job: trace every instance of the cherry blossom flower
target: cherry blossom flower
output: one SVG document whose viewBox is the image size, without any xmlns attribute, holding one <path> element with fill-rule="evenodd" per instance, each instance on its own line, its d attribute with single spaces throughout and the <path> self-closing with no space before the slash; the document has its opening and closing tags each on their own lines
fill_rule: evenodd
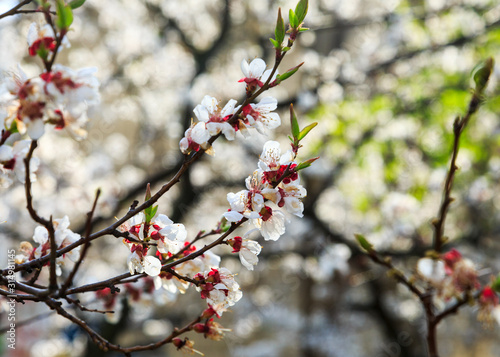
<svg viewBox="0 0 500 357">
<path fill-rule="evenodd" d="M 277 210 L 272 210 L 272 207 L 265 206 L 264 208 L 267 212 L 267 214 L 261 214 L 262 218 L 254 220 L 254 224 L 260 231 L 265 240 L 271 240 L 275 241 L 279 239 L 281 235 L 285 234 L 285 225 L 286 217 L 281 211 Z"/>
<path fill-rule="evenodd" d="M 163 254 L 174 253 L 178 252 L 182 247 L 187 236 L 187 232 L 183 224 L 176 224 L 165 215 L 161 214 L 152 222 L 152 231 L 150 234 L 151 238 L 158 242 L 158 251 Z"/>
<path fill-rule="evenodd" d="M 157 290 L 161 288 L 165 289 L 168 292 L 174 295 L 178 293 L 184 294 L 189 286 L 190 283 L 180 279 L 168 272 L 162 271 L 159 275 L 154 278 L 154 285 Z"/>
<path fill-rule="evenodd" d="M 497 312 L 500 307 L 499 304 L 499 298 L 497 294 L 490 286 L 486 286 L 482 291 L 480 296 L 478 300 L 479 308 L 478 316 L 478 320 L 484 322 L 487 326 L 491 325 L 496 318 Z"/>
<path fill-rule="evenodd" d="M 251 271 L 254 270 L 254 266 L 258 264 L 258 255 L 260 254 L 262 247 L 255 241 L 248 239 L 244 239 L 238 236 L 228 240 L 229 245 L 233 248 L 233 253 L 239 253 L 239 257 L 242 264 L 246 268 Z"/>
<path fill-rule="evenodd" d="M 206 299 L 207 303 L 213 306 L 216 305 L 221 304 L 225 307 L 232 306 L 241 299 L 242 295 L 239 285 L 234 279 L 234 275 L 226 268 L 221 268 L 217 269 L 213 268 L 210 271 L 206 271 L 204 274 L 200 273 L 195 276 L 194 279 L 199 281 L 200 283 L 197 289 L 201 294 L 202 299 Z"/>
<path fill-rule="evenodd" d="M 195 342 L 186 338 L 183 341 L 179 338 L 175 338 L 172 340 L 172 344 L 179 350 L 185 353 L 192 354 L 196 353 L 196 354 L 203 356 L 205 355 L 201 352 L 193 348 Z"/>
<path fill-rule="evenodd" d="M 286 168 L 289 164 L 293 162 L 293 152 L 290 150 L 282 155 L 281 152 L 281 148 L 279 143 L 275 141 L 268 141 L 264 144 L 262 153 L 259 158 L 258 167 L 264 172 L 277 172 L 281 170 L 284 172 L 284 166 Z M 266 174 L 266 178 L 268 182 L 272 182 L 270 174 Z"/>
<path fill-rule="evenodd" d="M 445 267 L 445 263 L 441 260 L 437 260 L 430 258 L 420 258 L 417 264 L 417 272 L 421 277 L 437 286 L 442 283 L 446 276 Z"/>
<path fill-rule="evenodd" d="M 144 272 L 150 276 L 158 276 L 161 270 L 161 263 L 159 259 L 153 256 L 147 256 L 147 249 L 140 249 L 140 245 L 133 245 L 133 250 L 129 256 L 127 262 L 128 267 L 131 275 L 135 275 L 135 272 L 142 273 Z"/>
<path fill-rule="evenodd" d="M 279 196 L 281 197 L 280 201 L 277 203 L 279 207 L 284 207 L 286 210 L 288 212 L 299 217 L 303 217 L 304 206 L 301 200 L 306 197 L 307 191 L 302 185 L 298 184 L 298 180 L 286 184 L 282 182 L 278 186 Z"/>
<path fill-rule="evenodd" d="M 46 117 L 45 107 L 46 108 L 47 97 L 43 90 L 43 82 L 40 77 L 28 79 L 26 75 L 18 65 L 18 73 L 14 72 L 7 72 L 7 74 L 2 80 L 2 84 L 0 100 L 0 120 L 3 120 L 6 128 L 15 128 L 21 135 L 26 133 L 33 139 L 39 139 L 44 133 L 44 121 Z"/>
<path fill-rule="evenodd" d="M 56 47 L 56 40 L 55 35 L 52 28 L 49 24 L 44 24 L 46 25 L 40 27 L 39 23 L 31 23 L 30 27 L 28 31 L 27 40 L 29 48 L 29 56 L 36 56 L 38 51 L 41 49 L 44 49 L 48 51 L 54 51 Z"/>
<path fill-rule="evenodd" d="M 261 211 L 265 208 L 264 199 L 268 199 L 274 201 L 279 201 L 278 190 L 266 185 L 262 177 L 262 171 L 257 170 L 245 180 L 246 184 L 247 190 L 242 190 L 236 193 L 231 192 L 227 194 L 227 199 L 231 207 L 229 212 L 224 213 L 224 217 L 231 222 L 236 222 L 245 217 L 249 219 L 259 219 L 261 216 Z"/>
<path fill-rule="evenodd" d="M 219 323 L 215 322 L 213 318 L 209 318 L 205 324 L 198 323 L 193 326 L 193 330 L 199 333 L 203 333 L 205 338 L 208 338 L 216 341 L 220 341 L 224 337 L 224 333 L 232 330 L 223 328 Z"/>
<path fill-rule="evenodd" d="M 265 129 L 275 129 L 281 125 L 279 114 L 273 112 L 277 107 L 277 100 L 272 97 L 263 97 L 258 104 L 251 103 L 242 108 L 242 112 L 248 122 L 247 126 L 255 128 L 260 134 L 265 134 Z"/>
<path fill-rule="evenodd" d="M 216 135 L 222 132 L 227 140 L 234 140 L 235 136 L 235 129 L 226 121 L 231 118 L 235 111 L 236 100 L 232 99 L 225 105 L 223 109 L 219 107 L 217 99 L 207 95 L 203 99 L 201 103 L 195 107 L 194 112 L 197 118 L 201 121 L 205 122 L 206 128 L 209 134 L 212 136 Z"/>
<path fill-rule="evenodd" d="M 250 64 L 246 60 L 242 60 L 241 65 L 241 69 L 245 77 L 239 80 L 239 82 L 245 82 L 252 92 L 257 86 L 262 87 L 271 75 L 272 69 L 266 70 L 266 65 L 265 61 L 259 58 L 255 58 Z M 271 80 L 272 82 L 276 77 L 278 73 L 276 71 Z"/>
<path fill-rule="evenodd" d="M 186 129 L 184 137 L 180 141 L 179 145 L 182 153 L 187 155 L 193 151 L 199 151 L 201 147 L 204 151 L 209 149 L 208 141 L 210 138 L 210 134 L 207 129 L 205 122 L 199 122 L 195 124 L 192 124 L 190 128 Z"/>
<path fill-rule="evenodd" d="M 78 234 L 73 232 L 69 229 L 70 222 L 68 217 L 66 215 L 61 219 L 56 219 L 53 221 L 54 229 L 54 236 L 57 249 L 60 249 L 77 241 L 82 237 Z M 34 231 L 33 240 L 40 245 L 35 249 L 29 259 L 35 258 L 39 258 L 50 253 L 50 244 L 49 233 L 44 226 L 37 226 Z M 80 246 L 79 246 L 64 254 L 63 256 L 56 259 L 56 273 L 58 276 L 62 273 L 61 268 L 64 264 L 64 258 L 68 257 L 71 261 L 76 262 L 80 256 Z"/>
<path fill-rule="evenodd" d="M 23 183 L 25 182 L 26 170 L 24 159 L 28 153 L 31 142 L 30 140 L 22 140 L 20 141 L 16 141 L 13 146 L 4 145 L 0 146 L 0 166 L 3 170 L 1 171 L 0 176 L 4 175 L 8 177 L 10 173 L 14 173 L 18 180 Z M 32 182 L 36 181 L 36 177 L 35 173 L 39 165 L 39 159 L 32 157 L 30 161 L 30 181 Z M 11 182 L 13 181 L 6 177 L 7 182 Z"/>
<path fill-rule="evenodd" d="M 211 270 L 213 268 L 218 269 L 221 259 L 221 257 L 210 251 L 207 251 L 200 256 L 182 263 L 176 266 L 176 271 L 181 275 L 189 277 L 193 277 L 200 273 Z"/>
<path fill-rule="evenodd" d="M 128 245 L 131 252 L 127 262 L 128 267 L 131 274 L 144 272 L 151 276 L 159 276 L 161 268 L 161 262 L 158 258 L 147 255 L 149 246 L 146 244 L 152 240 L 157 242 L 158 252 L 162 254 L 167 254 L 179 251 L 187 235 L 184 225 L 180 224 L 175 224 L 165 215 L 160 214 L 146 225 L 144 213 L 140 212 L 119 227 L 122 232 L 128 232 L 130 239 L 125 239 L 124 243 Z M 160 282 L 155 283 L 159 286 Z"/>
<path fill-rule="evenodd" d="M 88 121 L 87 113 L 95 108 L 100 99 L 98 91 L 99 82 L 94 75 L 96 68 L 86 68 L 76 71 L 60 65 L 55 65 L 52 71 L 43 73 L 38 77 L 29 79 L 20 68 L 18 73 L 10 73 L 3 81 L 3 93 L 0 97 L 0 120 L 3 120 L 6 128 L 14 127 L 22 134 L 26 133 L 33 139 L 38 139 L 45 133 L 45 123 L 53 124 L 57 130 L 66 128 L 78 139 L 84 138 L 86 133 L 83 127 Z"/>
</svg>

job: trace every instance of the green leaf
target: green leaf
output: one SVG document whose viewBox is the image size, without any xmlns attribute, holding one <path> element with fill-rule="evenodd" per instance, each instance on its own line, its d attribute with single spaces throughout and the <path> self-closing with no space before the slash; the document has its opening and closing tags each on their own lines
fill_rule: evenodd
<svg viewBox="0 0 500 357">
<path fill-rule="evenodd" d="M 152 222 L 151 221 L 154 217 L 155 216 L 158 209 L 158 206 L 150 206 L 144 210 L 145 214 L 145 219 L 146 223 Z"/>
<path fill-rule="evenodd" d="M 292 47 L 284 47 L 283 50 L 285 52 L 289 51 L 291 48 Z"/>
<path fill-rule="evenodd" d="M 19 132 L 17 124 L 17 122 L 18 121 L 14 120 L 11 125 L 9 129 L 7 130 L 12 134 L 17 133 Z"/>
<path fill-rule="evenodd" d="M 279 43 L 280 47 L 285 37 L 285 26 L 281 13 L 281 8 L 279 8 L 278 12 L 278 16 L 275 31 L 275 37 L 277 42 Z M 275 47 L 279 48 L 276 46 L 275 46 Z"/>
<path fill-rule="evenodd" d="M 72 8 L 70 9 L 75 9 L 80 7 L 84 4 L 86 0 L 72 0 L 68 5 Z"/>
<path fill-rule="evenodd" d="M 272 43 L 275 48 L 279 49 L 281 44 L 276 41 L 275 39 L 271 38 L 269 38 L 270 42 Z"/>
<path fill-rule="evenodd" d="M 299 25 L 298 19 L 293 10 L 291 8 L 289 11 L 289 18 L 290 26 L 293 28 L 297 28 Z"/>
<path fill-rule="evenodd" d="M 57 0 L 56 5 L 56 15 L 57 13 L 56 25 L 59 29 L 64 30 L 68 30 L 73 21 L 73 17 L 72 10 L 70 6 L 65 4 L 63 0 Z"/>
<path fill-rule="evenodd" d="M 317 126 L 318 123 L 316 122 L 313 123 L 307 126 L 303 129 L 302 130 L 297 137 L 299 141 L 303 139 L 313 128 Z"/>
<path fill-rule="evenodd" d="M 368 252 L 372 252 L 373 250 L 373 245 L 370 243 L 368 241 L 363 235 L 359 234 L 355 234 L 355 237 L 361 247 Z"/>
<path fill-rule="evenodd" d="M 300 133 L 300 130 L 297 118 L 295 113 L 293 109 L 293 104 L 290 104 L 290 117 L 292 133 L 292 134 L 295 140 L 296 139 Z"/>
<path fill-rule="evenodd" d="M 298 20 L 298 23 L 301 24 L 304 20 L 306 16 L 308 9 L 308 0 L 300 0 L 295 9 L 295 14 Z"/>
<path fill-rule="evenodd" d="M 500 275 L 499 275 L 492 284 L 491 287 L 494 291 L 499 292 L 500 292 Z"/>
<path fill-rule="evenodd" d="M 309 159 L 304 162 L 301 163 L 297 165 L 294 169 L 295 172 L 297 172 L 301 170 L 311 166 L 312 163 L 318 159 L 320 158 L 318 157 L 310 159 Z"/>
<path fill-rule="evenodd" d="M 302 63 L 290 69 L 286 72 L 280 75 L 277 75 L 277 77 L 278 83 L 287 79 L 297 72 L 300 67 L 305 63 L 303 61 Z"/>
<path fill-rule="evenodd" d="M 482 93 L 486 86 L 492 72 L 494 64 L 494 60 L 491 57 L 479 64 L 473 69 L 473 79 L 476 85 L 476 91 Z"/>
</svg>

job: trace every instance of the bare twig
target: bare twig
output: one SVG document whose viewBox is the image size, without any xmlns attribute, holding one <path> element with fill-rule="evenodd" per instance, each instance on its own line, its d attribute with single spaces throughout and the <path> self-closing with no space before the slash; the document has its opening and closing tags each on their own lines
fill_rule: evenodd
<svg viewBox="0 0 500 357">
<path fill-rule="evenodd" d="M 20 13 L 21 12 L 19 9 L 24 6 L 32 2 L 34 0 L 25 0 L 23 1 L 6 12 L 2 14 L 0 14 L 0 19 L 1 19 L 5 17 L 12 16 Z"/>
<path fill-rule="evenodd" d="M 81 264 L 85 257 L 87 251 L 90 245 L 89 237 L 92 229 L 92 219 L 96 209 L 97 203 L 101 192 L 99 188 L 96 193 L 93 205 L 91 209 L 87 214 L 87 219 L 85 237 L 83 238 L 85 241 L 82 251 L 78 260 L 75 264 L 72 270 L 67 279 L 60 289 L 60 296 L 64 296 L 67 289 L 72 285 L 73 279 L 77 272 Z"/>
</svg>

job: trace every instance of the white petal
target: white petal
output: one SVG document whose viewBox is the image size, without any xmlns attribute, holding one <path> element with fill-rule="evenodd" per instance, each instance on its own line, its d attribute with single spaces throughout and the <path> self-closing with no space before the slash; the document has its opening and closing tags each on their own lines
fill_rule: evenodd
<svg viewBox="0 0 500 357">
<path fill-rule="evenodd" d="M 228 102 L 224 107 L 221 112 L 221 117 L 223 118 L 229 115 L 230 115 L 234 114 L 235 110 L 235 107 L 237 103 L 237 101 L 233 99 L 232 99 L 228 101 Z"/>
<path fill-rule="evenodd" d="M 281 121 L 278 113 L 269 113 L 261 116 L 261 121 L 267 129 L 274 129 L 278 128 L 281 124 Z"/>
<path fill-rule="evenodd" d="M 159 233 L 168 238 L 168 239 L 172 241 L 176 240 L 179 241 L 183 241 L 185 240 L 187 236 L 187 232 L 184 225 L 182 224 L 172 224 L 166 226 L 159 231 Z"/>
<path fill-rule="evenodd" d="M 422 277 L 431 281 L 438 282 L 442 281 L 445 277 L 445 266 L 443 260 L 436 260 L 429 258 L 421 258 L 417 264 L 417 271 Z"/>
<path fill-rule="evenodd" d="M 205 143 L 210 139 L 210 135 L 206 129 L 205 124 L 204 122 L 198 122 L 192 129 L 191 133 L 191 137 L 194 142 L 201 145 Z"/>
<path fill-rule="evenodd" d="M 268 220 L 261 223 L 261 233 L 265 240 L 271 240 L 275 241 L 279 239 L 281 235 L 285 233 L 285 217 L 283 213 L 274 209 L 272 216 Z"/>
<path fill-rule="evenodd" d="M 10 161 L 14 156 L 13 155 L 13 148 L 10 146 L 6 145 L 2 145 L 1 147 L 0 145 L 0 162 Z"/>
<path fill-rule="evenodd" d="M 198 105 L 197 105 L 193 111 L 198 119 L 200 121 L 207 122 L 209 119 L 209 114 L 206 107 L 200 104 Z"/>
<path fill-rule="evenodd" d="M 169 217 L 163 214 L 160 214 L 155 220 L 155 224 L 157 224 L 161 226 L 165 226 L 168 225 L 173 224 L 173 222 L 172 220 L 168 218 Z"/>
<path fill-rule="evenodd" d="M 263 59 L 257 58 L 256 58 L 250 63 L 249 68 L 249 75 L 247 75 L 247 77 L 252 78 L 257 78 L 257 79 L 261 77 L 266 68 L 266 64 Z"/>
<path fill-rule="evenodd" d="M 158 276 L 161 270 L 161 263 L 159 259 L 153 256 L 146 256 L 143 261 L 144 270 L 147 275 L 152 276 Z"/>
<path fill-rule="evenodd" d="M 248 62 L 244 59 L 243 59 L 240 65 L 241 70 L 245 77 L 249 77 L 249 67 Z"/>
<path fill-rule="evenodd" d="M 42 245 L 48 241 L 48 232 L 46 228 L 41 226 L 37 226 L 35 229 L 33 237 L 33 240 L 41 245 Z"/>
<path fill-rule="evenodd" d="M 230 222 L 237 222 L 241 220 L 244 216 L 240 213 L 235 211 L 229 211 L 227 212 L 226 212 L 222 215 Z"/>
<path fill-rule="evenodd" d="M 261 99 L 259 103 L 257 105 L 257 109 L 258 107 L 259 111 L 265 111 L 269 112 L 276 109 L 278 104 L 277 99 L 268 96 Z"/>
<path fill-rule="evenodd" d="M 43 120 L 39 119 L 30 122 L 27 126 L 27 132 L 31 139 L 36 140 L 40 138 L 44 133 L 44 124 Z"/>
</svg>

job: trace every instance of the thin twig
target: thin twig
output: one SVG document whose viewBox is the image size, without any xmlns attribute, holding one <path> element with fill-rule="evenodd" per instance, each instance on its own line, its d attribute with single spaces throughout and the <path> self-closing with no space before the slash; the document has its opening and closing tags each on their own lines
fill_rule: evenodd
<svg viewBox="0 0 500 357">
<path fill-rule="evenodd" d="M 85 237 L 85 242 L 82 251 L 78 260 L 75 264 L 72 270 L 67 279 L 60 289 L 60 296 L 64 296 L 67 289 L 72 285 L 73 279 L 77 272 L 81 264 L 85 257 L 87 251 L 90 245 L 89 237 L 92 229 L 92 219 L 96 209 L 97 203 L 101 192 L 99 188 L 96 193 L 93 205 L 91 209 L 87 214 L 87 219 Z"/>
<path fill-rule="evenodd" d="M 25 0 L 23 1 L 6 12 L 2 14 L 0 14 L 0 19 L 1 19 L 5 17 L 12 16 L 17 14 L 20 13 L 19 9 L 24 6 L 32 2 L 34 0 Z"/>
</svg>

